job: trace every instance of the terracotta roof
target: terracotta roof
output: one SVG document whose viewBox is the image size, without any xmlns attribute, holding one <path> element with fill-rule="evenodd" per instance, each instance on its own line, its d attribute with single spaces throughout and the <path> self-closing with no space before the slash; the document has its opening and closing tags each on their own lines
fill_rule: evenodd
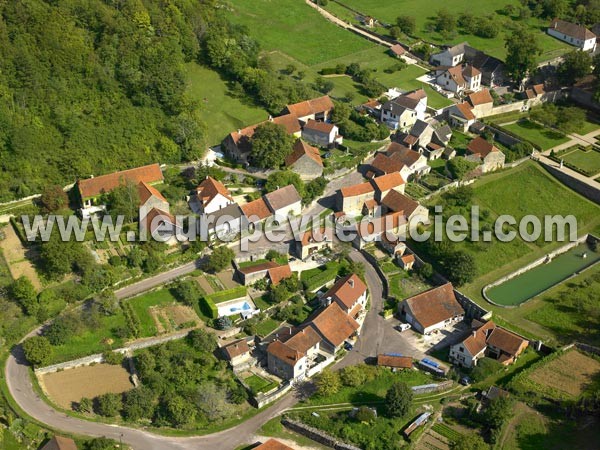
<svg viewBox="0 0 600 450">
<path fill-rule="evenodd" d="M 326 95 L 324 96 L 309 100 L 290 105 L 287 105 L 286 110 L 290 113 L 294 114 L 298 117 L 304 117 L 315 114 L 330 111 L 334 106 L 332 101 L 329 96 Z"/>
<path fill-rule="evenodd" d="M 279 266 L 279 264 L 273 261 L 267 261 L 265 262 L 256 264 L 248 266 L 243 267 L 238 269 L 240 272 L 246 275 L 268 270 Z"/>
<path fill-rule="evenodd" d="M 265 201 L 270 207 L 273 212 L 278 210 L 289 206 L 302 200 L 296 189 L 294 185 L 288 185 L 277 190 L 269 193 L 264 196 Z"/>
<path fill-rule="evenodd" d="M 231 201 L 234 201 L 229 191 L 222 183 L 208 175 L 198 186 L 196 189 L 198 199 L 202 202 L 203 206 L 205 206 L 209 203 L 219 194 L 225 197 Z"/>
<path fill-rule="evenodd" d="M 358 323 L 344 312 L 337 303 L 333 302 L 317 315 L 309 324 L 313 326 L 325 339 L 335 347 L 339 346 L 355 332 L 359 327 Z"/>
<path fill-rule="evenodd" d="M 390 189 L 394 189 L 400 186 L 405 184 L 405 181 L 402 177 L 399 172 L 392 172 L 372 179 L 372 183 L 376 186 L 374 187 L 381 192 L 389 191 Z"/>
<path fill-rule="evenodd" d="M 168 203 L 162 194 L 154 187 L 143 181 L 138 184 L 138 192 L 140 200 L 141 205 L 145 204 L 152 196 L 156 197 L 162 201 Z"/>
<path fill-rule="evenodd" d="M 285 341 L 285 344 L 293 349 L 298 351 L 302 353 L 307 353 L 311 349 L 321 342 L 321 338 L 317 332 L 311 327 L 305 327 L 300 330 L 294 333 L 293 336 Z"/>
<path fill-rule="evenodd" d="M 268 270 L 268 274 L 272 284 L 276 286 L 282 280 L 288 278 L 292 276 L 292 272 L 290 267 L 288 263 L 281 265 L 279 265 Z"/>
<path fill-rule="evenodd" d="M 399 44 L 395 44 L 390 47 L 391 52 L 398 56 L 401 56 L 406 53 L 406 50 Z"/>
<path fill-rule="evenodd" d="M 169 224 L 176 225 L 176 220 L 174 216 L 168 212 L 162 210 L 157 208 L 151 208 L 146 215 L 143 220 L 144 227 L 152 233 L 161 226 L 166 223 Z"/>
<path fill-rule="evenodd" d="M 425 90 L 421 88 L 408 92 L 404 94 L 404 97 L 419 100 L 426 98 L 427 98 L 427 94 Z"/>
<path fill-rule="evenodd" d="M 402 145 L 397 143 L 391 143 L 388 147 L 386 151 L 388 156 L 392 156 L 404 164 L 408 166 L 412 166 L 414 164 L 420 159 L 422 155 L 417 152 Z"/>
<path fill-rule="evenodd" d="M 348 197 L 352 197 L 360 195 L 368 194 L 369 193 L 374 192 L 374 189 L 370 182 L 362 183 L 340 189 L 341 195 L 346 198 Z"/>
<path fill-rule="evenodd" d="M 488 155 L 493 152 L 499 152 L 500 150 L 481 136 L 479 136 L 470 142 L 467 148 L 467 152 L 471 154 L 479 156 L 483 159 Z"/>
<path fill-rule="evenodd" d="M 464 310 L 457 301 L 451 283 L 448 283 L 441 286 L 437 287 L 416 295 L 405 300 L 405 304 L 410 310 L 412 315 L 421 325 L 424 328 L 437 324 L 458 315 L 464 314 Z"/>
<path fill-rule="evenodd" d="M 250 353 L 250 349 L 245 339 L 242 339 L 231 343 L 223 347 L 222 346 L 222 350 L 229 360 L 231 360 L 236 357 L 246 353 Z"/>
<path fill-rule="evenodd" d="M 274 340 L 267 348 L 267 352 L 271 354 L 281 361 L 293 366 L 303 357 L 305 356 L 305 354 L 296 350 L 282 342 L 278 340 Z"/>
<path fill-rule="evenodd" d="M 334 129 L 335 125 L 326 122 L 318 121 L 311 119 L 310 118 L 304 127 L 304 130 L 312 130 L 324 133 L 329 133 Z"/>
<path fill-rule="evenodd" d="M 296 115 L 291 114 L 287 114 L 270 119 L 273 123 L 284 126 L 288 134 L 293 134 L 297 133 L 301 131 L 301 125 Z"/>
<path fill-rule="evenodd" d="M 369 199 L 364 202 L 363 207 L 370 211 L 374 210 L 379 204 L 378 203 L 375 199 Z"/>
<path fill-rule="evenodd" d="M 403 212 L 393 212 L 383 216 L 371 218 L 371 220 L 359 223 L 356 230 L 358 235 L 362 238 L 366 238 L 379 235 L 387 231 L 392 231 L 407 223 L 406 218 Z"/>
<path fill-rule="evenodd" d="M 541 95 L 545 93 L 544 84 L 535 84 L 537 85 L 533 85 L 532 88 L 535 94 L 537 95 Z"/>
<path fill-rule="evenodd" d="M 139 182 L 153 183 L 162 182 L 164 178 L 158 163 L 132 169 L 116 172 L 92 178 L 79 180 L 77 182 L 77 186 L 81 196 L 84 199 L 95 197 L 103 193 L 107 193 L 118 187 L 122 183 L 126 181 L 131 181 L 137 185 Z"/>
<path fill-rule="evenodd" d="M 367 289 L 367 287 L 361 279 L 356 274 L 352 274 L 338 280 L 324 295 L 324 298 L 329 298 L 336 299 L 348 308 L 352 308 L 360 296 L 364 294 Z"/>
<path fill-rule="evenodd" d="M 398 172 L 406 165 L 400 161 L 399 158 L 394 158 L 390 157 L 383 153 L 378 153 L 374 159 L 371 163 L 371 167 L 376 170 L 385 174 L 391 173 Z"/>
<path fill-rule="evenodd" d="M 254 450 L 294 450 L 293 448 L 286 445 L 274 439 L 270 439 L 256 447 L 254 447 Z"/>
<path fill-rule="evenodd" d="M 487 339 L 487 344 L 497 348 L 512 356 L 516 356 L 523 345 L 523 344 L 528 343 L 528 341 L 505 329 L 501 327 L 495 327 Z"/>
<path fill-rule="evenodd" d="M 455 81 L 457 85 L 462 86 L 466 85 L 466 81 L 463 76 L 463 68 L 460 66 L 454 66 L 456 67 L 451 67 L 446 70 L 450 75 L 451 78 Z"/>
<path fill-rule="evenodd" d="M 318 231 L 311 227 L 303 233 L 301 240 L 302 245 L 307 245 L 311 243 L 320 242 L 331 242 L 333 238 L 333 229 L 330 227 L 320 227 L 318 233 L 314 232 Z M 317 234 L 318 236 L 314 235 Z"/>
<path fill-rule="evenodd" d="M 581 40 L 587 40 L 591 39 L 596 38 L 596 35 L 582 25 L 577 24 L 570 22 L 558 19 L 554 19 L 549 25 L 549 29 L 554 29 L 559 32 L 565 35 Z"/>
<path fill-rule="evenodd" d="M 486 342 L 487 336 L 489 332 L 494 329 L 495 325 L 492 321 L 488 321 L 483 325 L 478 328 L 468 337 L 462 342 L 464 346 L 472 356 L 477 355 L 486 349 Z"/>
<path fill-rule="evenodd" d="M 445 148 L 444 147 L 440 145 L 433 142 L 429 142 L 426 147 L 431 150 L 434 151 L 439 150 L 443 148 Z"/>
<path fill-rule="evenodd" d="M 415 262 L 415 258 L 413 254 L 402 255 L 401 259 L 404 264 L 408 264 L 413 263 Z"/>
<path fill-rule="evenodd" d="M 493 99 L 488 89 L 483 89 L 468 96 L 468 99 L 472 106 L 476 106 L 491 103 L 493 103 Z"/>
<path fill-rule="evenodd" d="M 362 104 L 361 106 L 374 109 L 381 106 L 381 103 L 376 99 L 372 100 L 370 100 Z"/>
<path fill-rule="evenodd" d="M 377 356 L 377 365 L 380 366 L 395 368 L 412 368 L 413 362 L 411 357 L 403 356 L 389 355 L 381 354 Z"/>
<path fill-rule="evenodd" d="M 264 219 L 272 214 L 264 199 L 262 197 L 258 199 L 241 206 L 241 208 L 244 214 L 248 219 L 253 218 L 252 223 L 257 222 Z"/>
<path fill-rule="evenodd" d="M 526 89 L 525 91 L 525 95 L 528 99 L 532 99 L 536 97 L 536 95 L 533 89 Z"/>
<path fill-rule="evenodd" d="M 315 147 L 309 145 L 301 140 L 299 139 L 295 142 L 292 153 L 286 157 L 285 162 L 285 166 L 291 166 L 297 162 L 301 157 L 306 156 L 315 161 L 318 165 L 322 167 L 323 165 L 319 150 Z"/>
<path fill-rule="evenodd" d="M 382 200 L 382 205 L 395 212 L 399 212 L 403 213 L 406 217 L 410 217 L 413 213 L 419 206 L 418 202 L 401 193 L 394 190 L 391 190 Z"/>
<path fill-rule="evenodd" d="M 460 103 L 455 105 L 455 106 L 466 120 L 475 120 L 476 118 L 471 109 L 471 108 L 468 103 L 464 102 Z"/>
<path fill-rule="evenodd" d="M 77 447 L 75 443 L 72 439 L 60 436 L 54 436 L 50 441 L 43 446 L 41 450 L 77 450 Z"/>
<path fill-rule="evenodd" d="M 403 140 L 406 144 L 413 145 L 417 142 L 418 138 L 419 137 L 409 134 Z"/>
</svg>

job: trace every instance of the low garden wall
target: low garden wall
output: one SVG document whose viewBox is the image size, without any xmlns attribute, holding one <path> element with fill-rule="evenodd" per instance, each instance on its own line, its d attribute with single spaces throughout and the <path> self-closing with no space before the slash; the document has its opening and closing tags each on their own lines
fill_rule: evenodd
<svg viewBox="0 0 600 450">
<path fill-rule="evenodd" d="M 290 381 L 282 384 L 275 390 L 271 392 L 265 393 L 259 393 L 254 396 L 255 405 L 257 408 L 261 408 L 266 405 L 280 398 L 288 392 L 292 387 Z"/>
<path fill-rule="evenodd" d="M 569 187 L 590 200 L 600 205 L 600 189 L 597 188 L 587 183 L 572 176 L 556 167 L 544 163 L 540 161 L 541 165 L 552 175 L 560 181 Z"/>
<path fill-rule="evenodd" d="M 454 382 L 452 380 L 448 380 L 443 382 L 435 384 L 431 384 L 412 387 L 411 390 L 416 394 L 423 394 L 427 393 L 444 391 L 451 388 Z"/>
<path fill-rule="evenodd" d="M 340 450 L 361 450 L 358 447 L 345 443 L 330 435 L 316 428 L 306 425 L 301 422 L 286 418 L 285 418 L 280 422 L 287 428 L 319 443 L 328 447 Z"/>
<path fill-rule="evenodd" d="M 379 263 L 375 257 L 368 252 L 364 250 L 359 250 L 364 257 L 371 265 L 374 268 L 382 282 L 382 298 L 388 298 L 389 287 L 387 278 L 385 274 L 380 267 Z"/>
</svg>

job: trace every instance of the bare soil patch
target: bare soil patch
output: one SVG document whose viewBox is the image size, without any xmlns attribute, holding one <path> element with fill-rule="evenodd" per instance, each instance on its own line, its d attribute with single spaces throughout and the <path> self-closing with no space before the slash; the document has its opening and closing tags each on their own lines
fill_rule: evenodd
<svg viewBox="0 0 600 450">
<path fill-rule="evenodd" d="M 218 273 L 217 276 L 218 280 L 219 280 L 226 290 L 232 289 L 238 287 L 240 284 L 233 280 L 233 270 L 229 269 Z"/>
<path fill-rule="evenodd" d="M 108 393 L 122 393 L 130 390 L 134 387 L 130 380 L 130 373 L 122 366 L 103 364 L 84 366 L 53 373 L 44 374 L 39 377 L 41 385 L 50 399 L 58 405 L 66 409 L 73 409 L 74 403 L 78 403 L 83 398 L 93 398 Z"/>
<path fill-rule="evenodd" d="M 178 329 L 180 325 L 194 321 L 196 324 L 199 319 L 193 308 L 185 305 L 174 304 L 172 305 L 150 307 L 149 311 L 154 321 L 158 333 L 172 332 Z"/>
<path fill-rule="evenodd" d="M 3 228 L 5 238 L 0 241 L 0 248 L 2 248 L 3 254 L 9 268 L 12 278 L 16 279 L 22 276 L 28 277 L 37 291 L 41 288 L 41 283 L 34 267 L 28 258 L 32 256 L 31 250 L 28 251 L 22 244 L 11 223 Z M 27 250 L 29 255 L 25 254 Z"/>
<path fill-rule="evenodd" d="M 534 371 L 529 378 L 534 382 L 538 384 L 567 394 L 574 397 L 579 396 L 592 381 L 594 376 L 600 372 L 600 362 L 580 352 L 573 350 L 566 353 Z"/>
</svg>

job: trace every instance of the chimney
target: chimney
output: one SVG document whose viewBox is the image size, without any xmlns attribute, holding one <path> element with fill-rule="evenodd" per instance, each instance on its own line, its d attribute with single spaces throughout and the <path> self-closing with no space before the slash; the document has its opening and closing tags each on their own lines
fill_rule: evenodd
<svg viewBox="0 0 600 450">
<path fill-rule="evenodd" d="M 243 130 L 239 129 L 238 129 L 237 133 L 240 134 L 241 134 L 241 131 Z"/>
<path fill-rule="evenodd" d="M 326 306 L 327 306 L 331 305 L 332 301 L 332 297 L 330 296 L 326 298 Z"/>
<path fill-rule="evenodd" d="M 474 337 L 476 337 L 476 333 L 477 334 L 476 330 L 473 330 L 472 335 Z"/>
<path fill-rule="evenodd" d="M 272 122 L 273 120 L 273 119 L 272 115 L 269 115 L 268 120 Z"/>
<path fill-rule="evenodd" d="M 90 179 L 93 179 L 94 177 L 94 176 L 92 173 L 90 176 Z"/>
<path fill-rule="evenodd" d="M 349 283 L 351 288 L 354 288 L 354 281 L 351 277 L 351 279 L 349 279 Z"/>
</svg>

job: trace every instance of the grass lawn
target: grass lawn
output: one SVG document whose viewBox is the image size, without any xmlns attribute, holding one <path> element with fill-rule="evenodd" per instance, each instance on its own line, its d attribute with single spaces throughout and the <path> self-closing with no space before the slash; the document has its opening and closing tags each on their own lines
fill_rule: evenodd
<svg viewBox="0 0 600 450">
<path fill-rule="evenodd" d="M 176 300 L 171 293 L 169 289 L 161 289 L 151 292 L 150 292 L 126 301 L 129 301 L 133 309 L 140 321 L 140 330 L 142 336 L 154 336 L 157 332 L 156 326 L 154 320 L 149 311 L 149 307 L 171 304 L 176 302 Z"/>
<path fill-rule="evenodd" d="M 576 148 L 571 152 L 567 154 L 561 154 L 560 157 L 564 159 L 564 161 L 569 163 L 594 175 L 600 172 L 600 152 L 592 149 L 584 150 L 580 148 Z"/>
<path fill-rule="evenodd" d="M 236 98 L 230 93 L 226 83 L 217 72 L 195 63 L 190 63 L 186 65 L 187 85 L 187 94 L 192 102 L 196 104 L 202 119 L 207 124 L 207 144 L 212 146 L 220 143 L 225 136 L 230 132 L 267 119 L 268 113 L 263 109 L 250 103 L 249 99 Z"/>
<path fill-rule="evenodd" d="M 504 128 L 530 141 L 539 145 L 544 151 L 568 141 L 568 138 L 560 133 L 527 120 L 523 120 L 516 123 L 505 126 Z"/>
<path fill-rule="evenodd" d="M 276 319 L 268 318 L 256 324 L 256 331 L 257 335 L 264 337 L 268 336 L 272 332 L 276 330 L 279 326 L 281 322 L 274 320 Z"/>
<path fill-rule="evenodd" d="M 275 2 L 268 0 L 234 0 L 229 3 L 233 9 L 230 18 L 233 22 L 247 26 L 251 34 L 261 45 L 262 49 L 266 51 L 279 50 L 291 56 L 304 64 L 311 65 L 330 60 L 374 46 L 366 40 L 336 26 L 325 19 L 315 10 L 303 2 L 295 0 L 279 0 Z"/>
<path fill-rule="evenodd" d="M 402 269 L 399 273 L 395 274 L 388 278 L 389 286 L 389 294 L 398 300 L 404 299 L 413 296 L 430 288 L 431 286 L 422 280 L 417 275 L 412 275 Z"/>
<path fill-rule="evenodd" d="M 281 417 L 277 416 L 267 422 L 260 428 L 259 433 L 260 435 L 283 439 L 286 440 L 291 440 L 295 442 L 299 445 L 308 448 L 325 449 L 329 449 L 329 447 L 322 446 L 315 441 L 297 433 L 293 432 L 286 428 L 281 423 Z"/>
<path fill-rule="evenodd" d="M 342 0 L 342 3 L 364 14 L 372 16 L 382 22 L 393 23 L 400 14 L 412 16 L 416 19 L 415 36 L 439 44 L 455 44 L 467 41 L 472 46 L 484 51 L 493 56 L 504 59 L 506 55 L 504 44 L 505 37 L 510 34 L 510 30 L 515 24 L 516 18 L 499 15 L 496 19 L 501 22 L 501 31 L 495 38 L 483 38 L 470 34 L 464 34 L 456 33 L 450 36 L 443 36 L 434 31 L 430 31 L 427 26 L 430 19 L 439 10 L 449 7 L 448 2 L 443 0 L 432 0 L 428 1 L 425 8 L 421 0 L 390 0 L 384 2 L 380 0 Z M 540 61 L 546 60 L 558 55 L 570 49 L 568 45 L 547 35 L 545 31 L 548 21 L 532 18 L 526 21 L 528 28 L 535 32 L 536 37 L 544 53 L 539 57 Z M 457 0 L 452 3 L 450 11 L 456 15 L 465 12 L 470 12 L 476 17 L 484 16 L 494 12 L 498 12 L 507 4 L 520 6 L 518 0 L 489 0 L 485 2 L 472 2 L 468 0 Z M 386 33 L 383 28 L 378 28 L 378 32 Z M 336 9 L 332 13 L 340 12 Z"/>
<path fill-rule="evenodd" d="M 252 375 L 244 379 L 244 381 L 248 386 L 253 393 L 256 394 L 262 392 L 267 392 L 276 387 L 277 383 L 274 381 L 268 380 L 259 376 L 253 373 Z"/>
</svg>

